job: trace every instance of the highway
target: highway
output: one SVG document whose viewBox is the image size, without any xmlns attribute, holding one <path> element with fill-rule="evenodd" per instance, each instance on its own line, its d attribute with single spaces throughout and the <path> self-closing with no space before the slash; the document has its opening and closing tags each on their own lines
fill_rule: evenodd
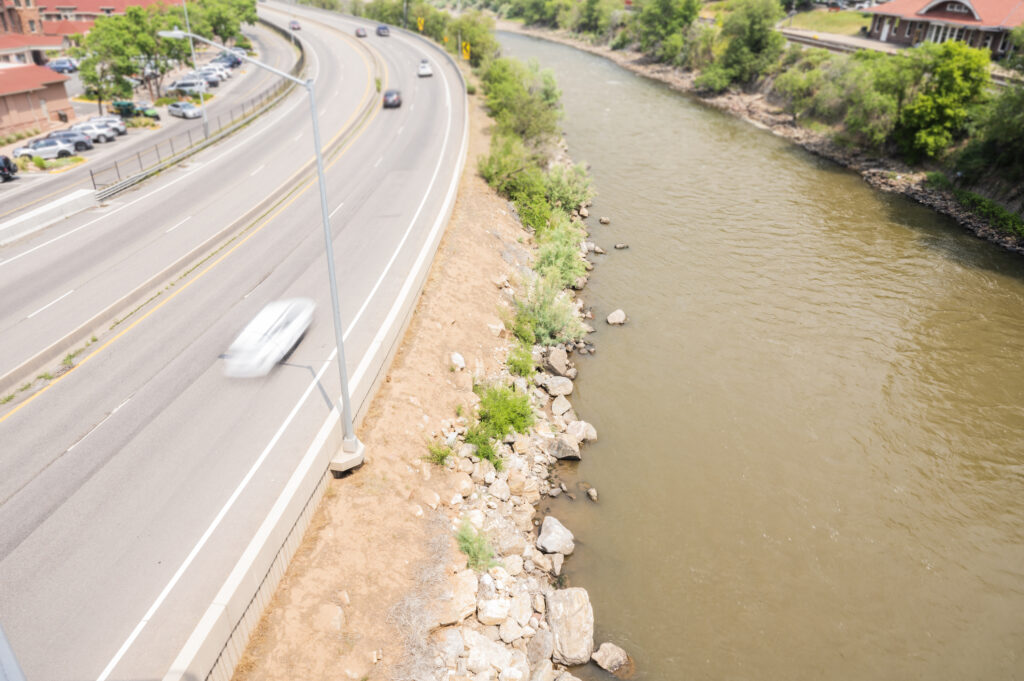
<svg viewBox="0 0 1024 681">
<path fill-rule="evenodd" d="M 280 191 L 313 157 L 307 96 L 300 89 L 260 121 L 94 212 L 90 211 L 0 251 L 0 327 L 5 367 L 20 361 L 156 277 L 162 280 L 139 297 L 146 303 L 115 315 L 75 360 L 75 368 L 0 409 L 0 618 L 29 680 L 161 679 L 331 410 L 339 394 L 317 184 L 305 179 L 259 216 L 244 220 L 251 208 Z M 355 21 L 331 17 L 329 26 L 302 18 L 310 77 L 315 80 L 323 142 L 342 144 L 327 160 L 327 184 L 349 375 L 374 371 L 362 362 L 441 213 L 459 169 L 465 97 L 456 69 L 428 44 L 393 31 L 391 38 L 354 38 Z M 288 360 L 263 379 L 227 379 L 219 356 L 266 301 L 296 296 L 315 299 L 318 313 L 307 335 Z M 381 110 L 374 80 L 379 72 L 383 87 L 401 88 L 404 102 L 400 109 Z M 283 25 L 289 17 L 274 3 L 261 3 L 260 12 Z M 163 275 L 166 269 L 197 249 L 201 251 L 184 269 Z M 435 77 L 416 78 L 419 59 L 430 58 Z"/>
</svg>

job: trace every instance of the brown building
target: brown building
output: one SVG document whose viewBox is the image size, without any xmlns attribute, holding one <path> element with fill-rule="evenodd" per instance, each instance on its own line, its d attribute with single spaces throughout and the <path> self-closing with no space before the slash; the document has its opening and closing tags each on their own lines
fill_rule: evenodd
<svg viewBox="0 0 1024 681">
<path fill-rule="evenodd" d="M 989 49 L 994 59 L 1005 56 L 1011 49 L 1009 33 L 1015 28 L 1024 24 L 1024 0 L 894 0 L 865 10 L 874 15 L 868 36 L 884 42 L 906 45 L 916 45 L 926 42 L 962 41 L 972 47 Z"/>
<path fill-rule="evenodd" d="M 63 84 L 69 77 L 55 72 L 45 66 L 12 64 L 0 64 L 0 137 L 17 131 L 34 129 L 45 130 L 51 127 L 52 123 L 74 117 L 74 113 Z"/>
</svg>

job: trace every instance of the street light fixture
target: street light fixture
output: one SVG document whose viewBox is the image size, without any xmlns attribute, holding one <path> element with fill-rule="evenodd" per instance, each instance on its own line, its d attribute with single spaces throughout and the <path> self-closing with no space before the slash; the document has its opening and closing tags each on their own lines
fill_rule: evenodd
<svg viewBox="0 0 1024 681">
<path fill-rule="evenodd" d="M 182 0 L 182 4 L 186 29 L 188 33 L 190 50 L 193 65 L 193 69 L 198 67 L 196 59 L 193 40 L 192 39 L 188 13 L 187 8 L 187 0 Z M 204 87 L 199 90 L 200 105 L 200 109 L 202 117 L 204 134 L 204 139 L 209 139 L 209 128 L 204 96 L 205 82 Z"/>
<path fill-rule="evenodd" d="M 332 458 L 330 469 L 338 473 L 362 463 L 364 455 L 364 446 L 355 435 L 351 407 L 338 296 L 324 170 L 314 88 L 312 79 L 303 80 L 244 55 L 238 55 L 243 60 L 305 87 L 309 98 L 320 197 L 322 222 L 329 279 L 342 401 L 341 419 L 342 425 L 342 454 Z M 178 39 L 189 38 L 222 49 L 228 48 L 204 37 L 176 28 L 172 30 L 159 31 L 158 35 L 165 38 Z"/>
</svg>

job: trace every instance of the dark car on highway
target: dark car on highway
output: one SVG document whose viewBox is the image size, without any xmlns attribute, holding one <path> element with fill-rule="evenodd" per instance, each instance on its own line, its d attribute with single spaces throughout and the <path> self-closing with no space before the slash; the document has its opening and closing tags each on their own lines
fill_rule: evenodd
<svg viewBox="0 0 1024 681">
<path fill-rule="evenodd" d="M 385 25 L 381 25 L 377 27 L 376 32 L 378 36 L 386 37 L 390 35 L 389 27 Z"/>
<path fill-rule="evenodd" d="M 401 106 L 402 101 L 400 91 L 392 89 L 384 92 L 383 99 L 383 108 L 397 108 Z"/>
<path fill-rule="evenodd" d="M 0 181 L 5 182 L 13 178 L 17 171 L 17 165 L 6 156 L 4 155 L 0 155 Z"/>
</svg>

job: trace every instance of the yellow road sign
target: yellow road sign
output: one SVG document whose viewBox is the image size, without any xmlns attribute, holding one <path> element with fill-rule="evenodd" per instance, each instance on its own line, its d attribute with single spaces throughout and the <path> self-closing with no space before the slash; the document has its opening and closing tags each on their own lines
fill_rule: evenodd
<svg viewBox="0 0 1024 681">
<path fill-rule="evenodd" d="M 468 60 L 470 59 L 471 49 L 469 42 L 462 42 L 462 53 L 463 59 Z"/>
<path fill-rule="evenodd" d="M 417 17 L 417 23 L 418 29 L 421 33 L 422 32 L 424 27 L 424 18 L 422 17 Z"/>
</svg>

